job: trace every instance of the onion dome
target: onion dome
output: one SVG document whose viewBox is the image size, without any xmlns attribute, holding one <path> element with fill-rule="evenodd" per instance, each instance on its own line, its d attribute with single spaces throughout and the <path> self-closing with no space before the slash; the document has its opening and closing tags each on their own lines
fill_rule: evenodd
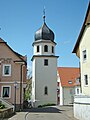
<svg viewBox="0 0 90 120">
<path fill-rule="evenodd" d="M 54 41 L 54 35 L 53 31 L 49 29 L 45 22 L 44 23 L 40 29 L 39 28 L 37 32 L 36 30 L 35 37 L 35 41 L 40 40 L 49 40 Z"/>
<path fill-rule="evenodd" d="M 45 18 L 46 17 L 45 14 L 45 8 L 43 12 L 44 16 L 43 14 L 43 20 L 44 22 L 42 26 L 40 26 L 42 27 L 38 29 L 35 34 L 35 41 L 42 40 L 49 40 L 54 41 L 54 34 L 52 30 L 46 25 Z"/>
</svg>

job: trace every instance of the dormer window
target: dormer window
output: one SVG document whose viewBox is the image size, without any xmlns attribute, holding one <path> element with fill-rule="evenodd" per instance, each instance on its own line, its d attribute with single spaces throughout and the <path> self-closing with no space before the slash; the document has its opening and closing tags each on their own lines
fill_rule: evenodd
<svg viewBox="0 0 90 120">
<path fill-rule="evenodd" d="M 44 52 L 48 52 L 48 46 L 46 44 L 44 47 Z"/>
<path fill-rule="evenodd" d="M 84 50 L 83 53 L 83 61 L 85 61 L 87 59 L 86 50 Z"/>
<path fill-rule="evenodd" d="M 69 84 L 72 84 L 72 81 L 68 81 Z"/>
</svg>

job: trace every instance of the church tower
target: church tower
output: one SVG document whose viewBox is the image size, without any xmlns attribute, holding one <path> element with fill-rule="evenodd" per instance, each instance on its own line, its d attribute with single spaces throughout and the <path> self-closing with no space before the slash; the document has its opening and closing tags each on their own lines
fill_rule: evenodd
<svg viewBox="0 0 90 120">
<path fill-rule="evenodd" d="M 35 35 L 35 39 L 33 43 L 33 47 L 34 51 L 32 59 L 32 100 L 34 104 L 35 107 L 38 107 L 40 105 L 49 104 L 47 103 L 53 104 L 57 104 L 57 60 L 58 56 L 55 56 L 55 49 L 56 43 L 54 41 L 54 34 L 52 30 L 48 27 L 45 21 L 45 15 L 44 13 L 43 19 L 44 21 L 42 26 L 36 31 Z"/>
</svg>

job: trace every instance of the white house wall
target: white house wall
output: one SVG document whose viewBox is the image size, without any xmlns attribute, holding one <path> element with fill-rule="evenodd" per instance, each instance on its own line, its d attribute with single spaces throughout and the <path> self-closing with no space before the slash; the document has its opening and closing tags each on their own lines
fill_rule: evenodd
<svg viewBox="0 0 90 120">
<path fill-rule="evenodd" d="M 60 105 L 63 105 L 63 89 L 61 85 L 61 82 L 60 84 Z"/>
<path fill-rule="evenodd" d="M 72 87 L 63 87 L 63 105 L 72 105 L 72 104 L 74 100 L 74 88 Z"/>
<path fill-rule="evenodd" d="M 90 25 L 88 26 L 87 26 L 84 32 L 80 45 L 80 56 L 81 70 L 81 82 L 82 80 L 81 84 L 82 88 L 82 93 L 86 95 L 90 95 Z M 85 61 L 83 61 L 83 57 L 82 52 L 84 50 L 86 50 L 87 56 L 87 60 Z M 89 75 L 88 76 L 88 86 L 85 86 L 84 77 L 85 74 Z"/>
<path fill-rule="evenodd" d="M 75 95 L 74 102 L 74 115 L 77 119 L 82 120 L 90 120 L 90 96 L 80 95 L 76 96 Z"/>
</svg>

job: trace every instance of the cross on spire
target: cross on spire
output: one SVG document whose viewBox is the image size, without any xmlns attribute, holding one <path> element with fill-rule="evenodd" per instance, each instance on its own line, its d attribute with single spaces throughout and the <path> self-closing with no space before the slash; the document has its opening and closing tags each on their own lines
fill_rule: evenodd
<svg viewBox="0 0 90 120">
<path fill-rule="evenodd" d="M 45 7 L 44 5 L 43 14 L 43 20 L 45 24 L 45 17 L 46 19 L 45 12 Z"/>
</svg>

